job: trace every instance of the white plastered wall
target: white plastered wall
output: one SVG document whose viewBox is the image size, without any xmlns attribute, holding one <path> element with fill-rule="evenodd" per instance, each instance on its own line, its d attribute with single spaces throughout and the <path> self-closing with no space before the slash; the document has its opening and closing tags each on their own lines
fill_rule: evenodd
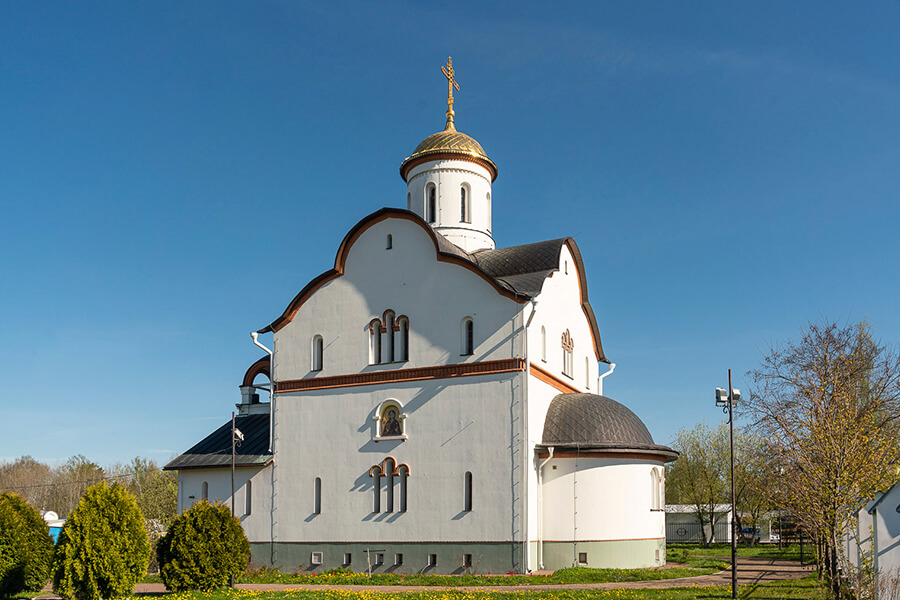
<svg viewBox="0 0 900 600">
<path fill-rule="evenodd" d="M 665 538 L 665 510 L 651 510 L 651 473 L 653 468 L 662 469 L 662 462 L 629 458 L 581 457 L 554 458 L 545 466 L 543 475 L 544 541 L 608 541 Z"/>
<path fill-rule="evenodd" d="M 581 285 L 575 261 L 568 246 L 564 245 L 561 252 L 558 270 L 545 280 L 541 293 L 537 298 L 537 307 L 528 329 L 528 361 L 574 387 L 586 393 L 597 393 L 597 375 L 598 369 L 590 324 L 581 306 Z M 552 400 L 561 391 L 532 375 L 528 376 L 528 436 L 527 451 L 531 460 L 528 476 L 528 519 L 529 539 L 536 540 L 538 536 L 537 468 L 542 459 L 535 458 L 533 448 L 542 442 L 543 427 L 547 411 Z M 571 378 L 563 374 L 563 362 L 562 335 L 567 329 L 574 341 L 574 372 Z M 542 359 L 541 328 L 546 330 L 546 361 Z M 531 307 L 526 310 L 526 315 L 530 315 Z M 587 358 L 588 372 L 584 371 Z"/>
<path fill-rule="evenodd" d="M 452 242 L 468 251 L 496 247 L 491 234 L 491 174 L 487 169 L 472 162 L 461 160 L 435 160 L 420 164 L 410 171 L 407 181 L 408 199 L 408 208 L 426 220 L 426 191 L 430 183 L 436 186 L 437 206 L 434 228 Z M 470 202 L 471 214 L 470 223 L 460 222 L 461 210 L 460 188 L 465 185 L 471 194 Z"/>
<path fill-rule="evenodd" d="M 275 541 L 458 540 L 508 541 L 523 539 L 521 480 L 523 453 L 522 413 L 524 372 L 507 373 L 282 393 L 276 397 L 276 488 Z M 430 235 L 418 224 L 407 219 L 390 218 L 371 225 L 354 241 L 346 260 L 344 274 L 318 289 L 299 309 L 292 321 L 274 335 L 275 376 L 280 381 L 524 357 L 522 304 L 504 296 L 480 276 L 462 266 L 438 261 Z M 388 309 L 409 317 L 409 361 L 370 366 L 367 324 Z M 389 456 L 409 466 L 407 513 L 373 513 L 373 481 L 368 470 Z M 388 398 L 400 402 L 406 415 L 408 441 L 374 441 L 375 408 Z M 312 336 L 319 334 L 326 341 L 322 371 L 310 372 Z M 474 354 L 462 356 L 462 319 L 474 319 Z M 463 511 L 463 480 L 466 470 L 474 474 L 474 511 Z M 313 482 L 317 476 L 322 479 L 322 513 L 313 515 Z M 391 234 L 391 250 L 385 247 Z"/>
<path fill-rule="evenodd" d="M 276 333 L 274 339 L 275 376 L 279 381 L 415 367 L 524 357 L 521 329 L 522 304 L 500 295 L 493 286 L 469 269 L 437 260 L 433 242 L 421 226 L 407 219 L 391 218 L 372 225 L 353 243 L 346 261 L 344 274 L 320 287 L 299 309 L 293 320 Z M 372 319 L 381 317 L 388 308 L 409 318 L 409 360 L 391 364 L 369 365 L 368 326 Z M 462 356 L 462 321 L 466 316 L 474 319 L 475 351 L 471 356 Z M 318 334 L 324 337 L 324 362 L 322 371 L 311 372 L 312 337 Z M 391 249 L 386 248 L 387 235 L 391 235 Z"/>
</svg>

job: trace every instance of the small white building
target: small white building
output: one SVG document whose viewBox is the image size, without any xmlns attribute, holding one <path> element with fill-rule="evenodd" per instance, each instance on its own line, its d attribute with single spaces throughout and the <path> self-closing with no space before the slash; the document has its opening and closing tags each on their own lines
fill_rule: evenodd
<svg viewBox="0 0 900 600">
<path fill-rule="evenodd" d="M 666 506 L 666 538 L 669 543 L 702 543 L 706 539 L 712 539 L 713 543 L 726 543 L 731 542 L 732 520 L 731 504 L 718 504 L 714 506 L 712 512 L 704 510 L 704 523 L 702 527 L 697 512 L 697 506 L 688 504 L 673 504 Z"/>
<path fill-rule="evenodd" d="M 236 503 L 256 562 L 312 571 L 339 567 L 380 572 L 521 572 L 580 564 L 595 567 L 651 567 L 665 564 L 664 464 L 678 454 L 657 444 L 634 412 L 603 394 L 600 366 L 608 363 L 588 291 L 582 255 L 572 237 L 496 249 L 492 219 L 492 185 L 499 170 L 476 140 L 456 130 L 451 95 L 445 129 L 425 138 L 399 168 L 407 189 L 405 209 L 381 208 L 359 221 L 340 242 L 333 267 L 304 285 L 279 317 L 257 333 L 273 333 L 272 352 L 252 365 L 243 377 L 237 425 L 246 437 L 237 455 Z M 179 512 L 200 498 L 231 501 L 230 421 L 165 467 L 179 470 Z M 270 382 L 274 393 L 271 402 L 259 403 L 259 389 Z"/>
<path fill-rule="evenodd" d="M 884 577 L 900 578 L 900 482 L 897 482 L 884 493 L 879 493 L 858 512 L 857 529 L 846 537 L 846 556 L 850 564 L 854 567 L 868 566 Z"/>
</svg>

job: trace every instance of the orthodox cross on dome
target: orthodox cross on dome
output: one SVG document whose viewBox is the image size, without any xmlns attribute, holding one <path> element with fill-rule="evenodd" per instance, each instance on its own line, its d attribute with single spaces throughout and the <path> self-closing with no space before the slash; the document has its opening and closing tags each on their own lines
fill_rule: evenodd
<svg viewBox="0 0 900 600">
<path fill-rule="evenodd" d="M 448 82 L 448 110 L 446 114 L 447 118 L 445 130 L 455 131 L 453 105 L 454 101 L 453 96 L 453 91 L 454 87 L 459 92 L 459 86 L 455 79 L 455 73 L 452 64 L 452 57 L 448 57 L 448 62 L 446 66 L 442 66 L 442 71 Z"/>
</svg>

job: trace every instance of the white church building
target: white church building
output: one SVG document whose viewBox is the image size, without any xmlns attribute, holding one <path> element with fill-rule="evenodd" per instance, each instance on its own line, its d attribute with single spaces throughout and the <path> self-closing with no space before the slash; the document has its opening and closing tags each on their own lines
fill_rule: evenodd
<svg viewBox="0 0 900 600">
<path fill-rule="evenodd" d="M 408 573 L 517 572 L 573 566 L 632 568 L 665 564 L 664 464 L 678 456 L 671 448 L 655 444 L 643 422 L 627 407 L 602 395 L 602 378 L 611 372 L 589 297 L 583 258 L 572 237 L 497 249 L 492 232 L 492 186 L 499 169 L 475 139 L 455 130 L 452 63 L 445 70 L 450 88 L 445 129 L 425 138 L 399 167 L 406 186 L 406 208 L 383 208 L 361 219 L 340 242 L 333 267 L 306 284 L 274 321 L 257 333 L 273 333 L 271 350 L 244 374 L 236 425 L 245 438 L 237 449 L 234 501 L 257 563 L 313 571 L 343 567 L 361 571 Z M 231 420 L 165 466 L 178 471 L 178 511 L 203 498 L 231 503 Z"/>
</svg>

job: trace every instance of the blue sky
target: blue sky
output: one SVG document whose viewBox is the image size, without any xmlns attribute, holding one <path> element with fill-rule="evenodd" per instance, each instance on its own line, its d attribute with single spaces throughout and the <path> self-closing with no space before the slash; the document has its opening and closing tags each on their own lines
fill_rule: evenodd
<svg viewBox="0 0 900 600">
<path fill-rule="evenodd" d="M 771 344 L 796 336 L 810 320 L 869 321 L 884 343 L 900 342 L 897 226 L 900 221 L 900 2 L 823 2 L 683 3 L 216 2 L 1 3 L 0 8 L 0 373 L 4 429 L 0 458 L 24 455 L 54 461 L 79 453 L 105 465 L 143 455 L 164 463 L 229 418 L 245 368 L 259 356 L 247 333 L 270 323 L 310 278 L 331 267 L 339 242 L 356 221 L 383 206 L 405 206 L 405 188 L 397 167 L 423 137 L 443 128 L 447 85 L 439 69 L 452 54 L 461 90 L 456 95 L 456 126 L 477 139 L 501 170 L 493 189 L 495 237 L 500 247 L 574 234 L 587 263 L 588 284 L 606 352 L 618 365 L 604 392 L 634 409 L 661 444 L 670 442 L 678 428 L 720 421 L 713 394 L 732 368 L 738 388 Z"/>
</svg>

